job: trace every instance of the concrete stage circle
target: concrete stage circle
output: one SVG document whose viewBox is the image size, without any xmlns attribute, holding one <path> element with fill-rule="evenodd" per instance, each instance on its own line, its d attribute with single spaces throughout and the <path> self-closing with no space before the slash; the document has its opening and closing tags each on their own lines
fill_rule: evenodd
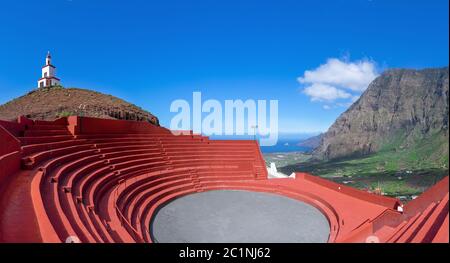
<svg viewBox="0 0 450 263">
<path fill-rule="evenodd" d="M 151 229 L 154 242 L 169 243 L 215 243 L 219 242 L 240 243 L 251 242 L 255 243 L 266 242 L 274 243 L 285 242 L 314 243 L 327 242 L 329 236 L 330 228 L 326 217 L 316 208 L 303 202 L 276 194 L 235 190 L 217 190 L 191 194 L 172 200 L 160 208 L 153 219 Z"/>
</svg>

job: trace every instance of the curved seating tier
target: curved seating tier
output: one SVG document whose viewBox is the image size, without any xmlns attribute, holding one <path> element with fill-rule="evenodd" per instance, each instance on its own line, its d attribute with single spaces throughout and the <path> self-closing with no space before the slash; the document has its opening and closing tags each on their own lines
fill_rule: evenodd
<svg viewBox="0 0 450 263">
<path fill-rule="evenodd" d="M 9 137 L 12 147 L 2 150 L 1 160 L 4 164 L 10 156 L 32 175 L 31 196 L 43 242 L 61 242 L 78 239 L 82 242 L 157 242 L 151 233 L 152 220 L 161 205 L 181 196 L 198 192 L 225 189 L 256 191 L 282 195 L 305 202 L 315 207 L 325 215 L 330 225 L 329 242 L 366 242 L 368 237 L 376 236 L 380 242 L 448 242 L 448 189 L 441 183 L 435 187 L 434 194 L 428 195 L 406 206 L 404 214 L 396 210 L 400 204 L 396 199 L 378 196 L 343 186 L 303 173 L 297 173 L 295 178 L 268 180 L 266 167 L 257 143 L 253 141 L 215 141 L 203 136 L 191 134 L 175 135 L 162 128 L 135 123 L 129 125 L 131 133 L 117 132 L 124 127 L 129 127 L 124 122 L 109 124 L 113 133 L 95 133 L 101 129 L 84 126 L 85 133 L 76 125 L 70 126 L 71 121 L 61 119 L 56 122 L 36 122 L 26 121 L 26 125 L 18 126 L 11 125 L 15 136 L 2 129 L 0 135 Z M 88 123 L 93 123 L 95 119 L 88 119 Z"/>
<path fill-rule="evenodd" d="M 137 242 L 150 241 L 149 236 L 141 230 L 148 230 L 148 226 L 142 225 L 140 218 L 145 215 L 149 205 L 154 203 L 169 193 L 178 194 L 179 189 L 188 192 L 202 191 L 201 182 L 231 180 L 240 181 L 253 180 L 265 171 L 256 172 L 255 167 L 264 167 L 255 141 L 231 141 L 211 142 L 208 138 L 197 135 L 185 135 L 175 136 L 169 133 L 139 134 L 101 134 L 79 135 L 70 138 L 62 137 L 64 131 L 60 127 L 50 128 L 48 124 L 38 126 L 26 131 L 25 136 L 21 137 L 23 154 L 22 165 L 40 176 L 37 190 L 40 194 L 45 211 L 54 230 L 60 241 L 64 242 L 68 237 L 75 236 L 82 242 Z M 125 187 L 128 184 L 139 191 Z"/>
</svg>

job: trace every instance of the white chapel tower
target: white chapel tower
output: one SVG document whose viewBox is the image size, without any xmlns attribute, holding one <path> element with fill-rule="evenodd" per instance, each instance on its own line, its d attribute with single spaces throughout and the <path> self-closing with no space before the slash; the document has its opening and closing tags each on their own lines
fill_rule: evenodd
<svg viewBox="0 0 450 263">
<path fill-rule="evenodd" d="M 42 76 L 38 81 L 38 87 L 40 88 L 53 86 L 61 84 L 60 83 L 60 79 L 55 76 L 56 71 L 56 67 L 51 64 L 51 56 L 49 51 L 46 58 L 46 64 L 42 68 Z"/>
</svg>

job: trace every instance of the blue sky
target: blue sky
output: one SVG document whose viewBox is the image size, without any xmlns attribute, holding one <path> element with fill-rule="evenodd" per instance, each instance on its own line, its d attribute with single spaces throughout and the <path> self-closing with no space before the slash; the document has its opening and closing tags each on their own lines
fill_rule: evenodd
<svg viewBox="0 0 450 263">
<path fill-rule="evenodd" d="M 281 132 L 310 132 L 325 131 L 332 123 L 364 89 L 367 81 L 387 68 L 418 68 L 447 66 L 449 54 L 448 18 L 448 0 L 415 1 L 399 0 L 273 1 L 256 0 L 198 1 L 91 1 L 85 0 L 23 1 L 2 1 L 0 12 L 0 104 L 22 95 L 35 87 L 46 52 L 50 50 L 63 85 L 92 89 L 117 96 L 143 107 L 159 117 L 163 125 L 168 126 L 173 115 L 169 110 L 172 101 L 178 99 L 191 100 L 193 91 L 201 91 L 205 99 L 279 99 L 279 127 Z M 333 72 L 348 79 L 329 79 Z M 358 76 L 345 74 L 355 68 Z"/>
</svg>

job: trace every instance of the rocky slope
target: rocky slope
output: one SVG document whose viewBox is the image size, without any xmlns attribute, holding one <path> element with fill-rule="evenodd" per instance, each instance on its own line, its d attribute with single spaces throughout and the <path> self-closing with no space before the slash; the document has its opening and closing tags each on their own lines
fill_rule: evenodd
<svg viewBox="0 0 450 263">
<path fill-rule="evenodd" d="M 381 151 L 403 151 L 407 149 L 415 150 L 417 145 L 428 150 L 421 154 L 415 154 L 410 158 L 436 158 L 448 163 L 448 155 L 449 69 L 445 68 L 417 70 L 401 69 L 388 70 L 373 81 L 359 99 L 345 112 L 340 116 L 324 135 L 319 145 L 314 151 L 314 157 L 321 159 L 333 159 L 352 156 L 360 156 Z"/>
<path fill-rule="evenodd" d="M 320 144 L 321 140 L 323 136 L 323 133 L 320 134 L 312 137 L 311 137 L 302 141 L 298 143 L 298 146 L 305 147 L 307 147 L 313 149 L 317 148 Z"/>
<path fill-rule="evenodd" d="M 49 88 L 40 88 L 32 91 L 25 95 L 15 99 L 0 106 L 0 119 L 5 120 L 11 120 L 16 119 L 19 115 L 23 115 L 33 119 L 50 120 L 60 117 L 74 115 L 103 118 L 146 121 L 158 124 L 158 119 L 150 113 L 136 106 L 116 97 L 85 89 L 71 88 L 65 88 L 58 86 Z"/>
</svg>

